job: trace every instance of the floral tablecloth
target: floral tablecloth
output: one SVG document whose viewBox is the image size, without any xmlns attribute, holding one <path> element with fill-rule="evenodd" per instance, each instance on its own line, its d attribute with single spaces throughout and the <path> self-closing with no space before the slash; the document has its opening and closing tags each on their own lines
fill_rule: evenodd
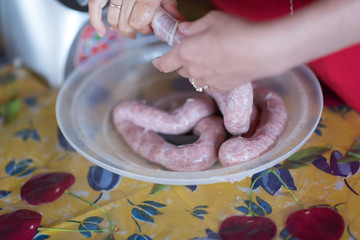
<svg viewBox="0 0 360 240">
<path fill-rule="evenodd" d="M 28 209 L 41 214 L 42 218 L 34 239 L 215 239 L 219 239 L 219 225 L 228 217 L 234 215 L 247 215 L 251 204 L 252 216 L 264 216 L 275 222 L 277 232 L 276 239 L 294 239 L 286 229 L 286 220 L 290 214 L 301 209 L 301 204 L 307 207 L 323 206 L 335 209 L 344 219 L 344 230 L 341 239 L 360 239 L 360 175 L 359 171 L 360 149 L 360 115 L 330 94 L 325 91 L 325 106 L 320 123 L 310 140 L 292 157 L 274 168 L 267 175 L 257 174 L 240 182 L 190 186 L 168 186 L 138 181 L 120 176 L 98 167 L 80 155 L 68 144 L 58 127 L 55 116 L 55 104 L 58 91 L 47 87 L 33 73 L 22 67 L 15 67 L 9 63 L 3 63 L 0 72 L 0 216 L 22 209 Z M 38 205 L 32 205 L 24 201 L 20 191 L 24 184 L 40 173 L 71 173 L 75 178 L 75 182 L 61 195 L 55 201 Z M 76 232 L 60 231 L 55 229 L 66 229 L 81 230 Z M 300 204 L 299 206 L 287 188 L 294 194 Z M 249 193 L 253 182 L 253 187 L 251 203 Z M 112 228 L 108 216 L 114 224 Z M 95 207 L 94 204 L 101 208 L 104 212 Z"/>
</svg>

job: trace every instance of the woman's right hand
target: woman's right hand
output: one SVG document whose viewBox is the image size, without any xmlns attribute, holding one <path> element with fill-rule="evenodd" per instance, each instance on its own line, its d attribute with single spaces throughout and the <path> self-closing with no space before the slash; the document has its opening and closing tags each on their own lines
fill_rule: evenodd
<svg viewBox="0 0 360 240">
<path fill-rule="evenodd" d="M 112 29 L 127 37 L 134 39 L 137 32 L 144 34 L 151 34 L 153 31 L 150 25 L 156 9 L 161 5 L 164 9 L 177 19 L 184 19 L 177 8 L 177 4 L 176 0 L 111 0 L 109 6 L 107 18 L 109 24 Z M 100 36 L 104 36 L 107 30 L 102 18 L 102 10 L 108 2 L 108 0 L 89 0 L 89 9 L 90 21 L 95 30 L 97 31 Z"/>
<path fill-rule="evenodd" d="M 176 71 L 183 77 L 195 79 L 194 84 L 199 87 L 204 86 L 208 86 L 211 90 L 226 91 L 231 90 L 244 83 L 260 78 L 275 75 L 292 67 L 294 62 L 288 57 L 290 48 L 288 39 L 282 37 L 287 34 L 283 31 L 275 31 L 274 28 L 262 23 L 252 22 L 246 20 L 223 12 L 213 11 L 203 17 L 193 22 L 187 22 L 179 23 L 179 31 L 186 37 L 171 50 L 153 61 L 154 66 L 161 71 L 166 73 Z"/>
</svg>

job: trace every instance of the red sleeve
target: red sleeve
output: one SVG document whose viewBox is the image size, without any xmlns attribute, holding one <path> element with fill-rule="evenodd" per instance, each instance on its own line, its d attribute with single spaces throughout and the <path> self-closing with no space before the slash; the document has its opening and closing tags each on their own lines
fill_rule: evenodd
<svg viewBox="0 0 360 240">
<path fill-rule="evenodd" d="M 309 65 L 320 80 L 326 84 L 333 91 L 348 105 L 358 112 L 360 113 L 360 44 L 356 45 L 335 53 L 328 56 L 312 62 Z"/>
<path fill-rule="evenodd" d="M 273 19 L 291 13 L 291 4 L 290 0 L 212 0 L 213 5 L 219 9 L 226 12 L 236 15 L 241 16 L 247 19 L 257 21 L 261 21 Z M 315 0 L 293 0 L 293 5 L 292 7 L 294 11 L 300 8 L 309 3 Z"/>
</svg>

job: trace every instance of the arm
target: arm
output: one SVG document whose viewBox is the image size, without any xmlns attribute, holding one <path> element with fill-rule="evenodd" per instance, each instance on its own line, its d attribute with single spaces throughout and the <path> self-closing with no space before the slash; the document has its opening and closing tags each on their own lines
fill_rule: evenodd
<svg viewBox="0 0 360 240">
<path fill-rule="evenodd" d="M 240 18 L 219 12 L 211 12 L 203 18 L 191 23 L 179 23 L 179 29 L 187 37 L 171 51 L 153 62 L 155 67 L 164 72 L 178 71 L 182 76 L 195 78 L 198 86 L 207 85 L 214 89 L 223 90 L 230 90 L 244 82 L 280 73 L 298 65 L 318 58 L 356 43 L 360 41 L 359 25 L 360 21 L 360 0 L 345 0 L 341 1 L 331 0 L 320 0 L 294 13 L 294 16 L 287 16 L 270 22 L 260 23 L 246 21 Z"/>
<path fill-rule="evenodd" d="M 287 17 L 274 22 L 272 28 L 280 34 L 281 29 L 286 29 L 287 33 L 283 32 L 283 36 L 291 36 L 291 42 L 289 42 L 287 51 L 296 50 L 298 46 L 303 46 L 294 54 L 290 53 L 290 55 L 298 55 L 292 57 L 287 55 L 292 61 L 294 65 L 306 62 L 311 61 L 360 42 L 360 1 L 356 0 L 345 0 L 341 1 L 325 0 L 321 0 L 314 3 L 310 6 L 297 13 L 292 17 Z"/>
</svg>

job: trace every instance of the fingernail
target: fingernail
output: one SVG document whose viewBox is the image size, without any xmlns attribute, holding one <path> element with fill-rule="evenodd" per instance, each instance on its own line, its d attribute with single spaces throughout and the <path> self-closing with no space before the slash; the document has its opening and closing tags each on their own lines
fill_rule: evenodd
<svg viewBox="0 0 360 240">
<path fill-rule="evenodd" d="M 178 27 L 180 31 L 183 31 L 187 29 L 190 25 L 190 23 L 188 22 L 182 22 L 178 24 Z"/>
</svg>

